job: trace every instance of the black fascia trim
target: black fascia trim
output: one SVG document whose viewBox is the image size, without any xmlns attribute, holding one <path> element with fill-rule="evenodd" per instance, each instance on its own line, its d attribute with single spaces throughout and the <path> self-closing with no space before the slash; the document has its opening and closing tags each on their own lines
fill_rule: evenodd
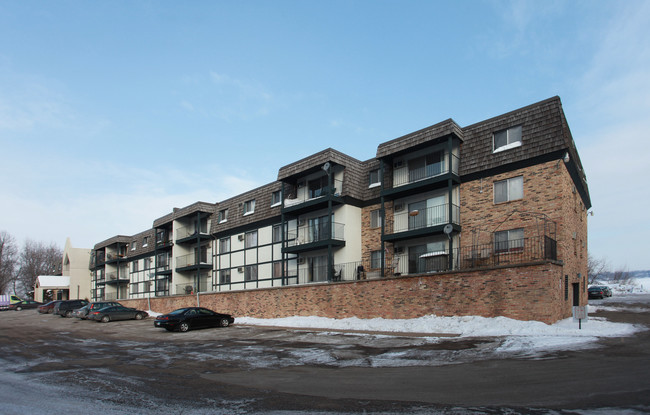
<svg viewBox="0 0 650 415">
<path fill-rule="evenodd" d="M 424 142 L 390 154 L 383 157 L 377 158 L 380 160 L 388 161 L 392 162 L 394 158 L 420 150 L 429 147 L 433 146 L 442 145 L 450 138 L 460 144 L 461 140 L 455 133 L 449 133 L 442 136 L 432 140 Z"/>
</svg>

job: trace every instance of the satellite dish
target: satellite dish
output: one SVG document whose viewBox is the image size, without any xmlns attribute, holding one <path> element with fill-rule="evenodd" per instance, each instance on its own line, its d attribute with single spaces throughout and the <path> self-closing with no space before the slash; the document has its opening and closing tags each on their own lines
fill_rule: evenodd
<svg viewBox="0 0 650 415">
<path fill-rule="evenodd" d="M 448 235 L 450 235 L 452 233 L 453 229 L 453 225 L 451 224 L 446 224 L 443 229 L 443 232 Z"/>
<path fill-rule="evenodd" d="M 326 162 L 322 167 L 323 170 L 327 172 L 329 172 L 331 166 L 330 162 Z"/>
</svg>

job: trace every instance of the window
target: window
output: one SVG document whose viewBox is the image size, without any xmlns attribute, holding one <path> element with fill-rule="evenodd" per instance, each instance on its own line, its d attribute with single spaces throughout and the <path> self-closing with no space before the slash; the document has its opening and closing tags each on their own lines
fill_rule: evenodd
<svg viewBox="0 0 650 415">
<path fill-rule="evenodd" d="M 247 232 L 245 235 L 245 248 L 250 248 L 255 247 L 257 246 L 258 232 L 256 231 L 250 231 L 252 232 Z"/>
<path fill-rule="evenodd" d="M 503 253 L 517 251 L 522 251 L 524 246 L 524 232 L 522 228 L 516 229 L 496 232 L 494 235 L 495 251 L 497 253 Z"/>
<path fill-rule="evenodd" d="M 159 244 L 163 244 L 169 241 L 167 235 L 167 231 L 163 230 L 159 230 L 161 231 L 157 231 L 156 236 L 156 243 Z"/>
<path fill-rule="evenodd" d="M 257 265 L 250 265 L 245 267 L 245 281 L 254 281 L 258 279 L 258 272 Z"/>
<path fill-rule="evenodd" d="M 248 215 L 254 213 L 255 207 L 255 199 L 251 199 L 253 200 L 246 201 L 243 205 L 243 215 Z"/>
<path fill-rule="evenodd" d="M 370 212 L 370 227 L 373 228 L 378 228 L 382 226 L 382 220 L 379 208 Z"/>
<path fill-rule="evenodd" d="M 137 248 L 137 242 L 135 241 L 133 241 L 131 245 L 131 251 L 135 251 Z"/>
<path fill-rule="evenodd" d="M 494 203 L 501 203 L 503 202 L 521 199 L 523 198 L 523 176 L 519 176 L 505 180 L 494 182 Z"/>
<path fill-rule="evenodd" d="M 139 290 L 139 284 L 132 284 L 130 285 L 131 289 L 131 294 L 138 294 Z"/>
<path fill-rule="evenodd" d="M 218 212 L 218 221 L 219 223 L 223 223 L 227 221 L 228 217 L 228 209 L 223 209 Z"/>
<path fill-rule="evenodd" d="M 132 262 L 132 272 L 138 272 L 139 270 L 139 260 L 138 262 L 137 260 Z"/>
<path fill-rule="evenodd" d="M 143 247 L 147 247 L 148 245 L 148 241 L 149 237 L 147 236 L 146 235 L 143 239 L 143 243 L 142 245 Z"/>
<path fill-rule="evenodd" d="M 226 237 L 219 240 L 219 253 L 223 253 L 230 252 L 230 237 Z"/>
<path fill-rule="evenodd" d="M 378 169 L 374 169 L 376 170 L 371 170 L 369 173 L 369 187 L 375 187 L 381 184 L 380 176 L 380 170 Z"/>
<path fill-rule="evenodd" d="M 371 254 L 371 262 L 370 267 L 374 269 L 381 268 L 381 251 L 372 251 Z"/>
<path fill-rule="evenodd" d="M 282 261 L 275 261 L 277 262 L 273 262 L 273 267 L 272 271 L 273 275 L 271 275 L 275 278 L 282 277 L 283 275 L 282 269 L 283 269 L 282 265 Z"/>
<path fill-rule="evenodd" d="M 168 268 L 169 264 L 169 259 L 168 254 L 164 253 L 157 255 L 157 267 L 160 268 Z"/>
<path fill-rule="evenodd" d="M 271 206 L 276 206 L 281 204 L 281 191 L 279 190 L 274 192 L 273 192 L 271 196 Z"/>
<path fill-rule="evenodd" d="M 309 197 L 310 199 L 319 197 L 324 196 L 329 193 L 328 182 L 328 176 L 323 176 L 314 180 L 309 180 L 308 185 Z"/>
<path fill-rule="evenodd" d="M 522 126 L 517 126 L 511 128 L 494 133 L 493 138 L 494 142 L 493 148 L 493 152 L 501 151 L 520 146 L 522 138 Z"/>
<path fill-rule="evenodd" d="M 231 281 L 231 272 L 228 268 L 228 270 L 221 270 L 219 273 L 219 283 L 222 284 L 229 284 Z"/>
<path fill-rule="evenodd" d="M 144 261 L 144 269 L 146 270 L 151 268 L 152 260 L 152 258 L 145 258 Z"/>
<path fill-rule="evenodd" d="M 273 243 L 277 243 L 282 241 L 282 230 L 281 225 L 274 225 L 272 229 L 272 241 Z"/>
</svg>

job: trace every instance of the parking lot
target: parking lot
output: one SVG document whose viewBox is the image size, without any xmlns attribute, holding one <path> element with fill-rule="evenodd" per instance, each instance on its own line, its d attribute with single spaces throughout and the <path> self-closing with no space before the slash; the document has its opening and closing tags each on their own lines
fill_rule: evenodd
<svg viewBox="0 0 650 415">
<path fill-rule="evenodd" d="M 0 398 L 29 413 L 46 413 L 53 405 L 70 413 L 87 413 L 87 409 L 100 407 L 107 413 L 318 413 L 548 413 L 553 410 L 613 408 L 642 413 L 650 410 L 650 337 L 647 330 L 630 337 L 601 340 L 596 349 L 557 351 L 535 356 L 499 353 L 502 338 L 436 338 L 406 335 L 361 334 L 238 325 L 180 333 L 154 328 L 152 320 L 114 322 L 106 324 L 39 314 L 32 310 L 0 313 L 0 342 L 3 352 L 1 361 L 3 372 L 11 375 L 12 383 L 0 387 Z M 593 302 L 605 307 L 598 314 L 613 320 L 650 326 L 649 296 L 637 296 L 630 299 L 612 298 Z M 32 400 L 17 400 L 21 393 L 35 395 Z M 72 399 L 76 404 L 68 408 L 64 406 Z"/>
</svg>

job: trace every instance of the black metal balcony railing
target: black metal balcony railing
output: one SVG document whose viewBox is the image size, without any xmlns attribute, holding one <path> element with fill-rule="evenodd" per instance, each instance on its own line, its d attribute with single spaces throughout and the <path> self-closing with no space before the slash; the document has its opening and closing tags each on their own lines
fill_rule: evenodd
<svg viewBox="0 0 650 415">
<path fill-rule="evenodd" d="M 450 173 L 450 172 L 457 175 L 459 167 L 459 157 L 452 154 L 451 159 L 451 167 L 446 157 L 440 162 L 427 165 L 423 167 L 409 169 L 407 166 L 399 169 L 395 169 L 393 175 L 393 187 L 396 187 L 409 184 L 441 175 Z"/>
<path fill-rule="evenodd" d="M 342 180 L 332 180 L 332 187 L 326 186 L 315 188 L 309 188 L 309 186 L 305 186 L 298 191 L 296 196 L 286 198 L 284 202 L 285 207 L 289 207 L 326 196 L 330 195 L 335 196 L 340 194 L 342 190 Z"/>
<path fill-rule="evenodd" d="M 542 260 L 557 260 L 557 252 L 556 241 L 546 236 L 513 240 L 496 243 L 457 248 L 452 250 L 451 263 L 450 262 L 449 250 L 413 254 L 405 253 L 396 255 L 390 271 L 396 274 L 416 274 L 456 270 L 472 269 L 524 263 Z"/>
<path fill-rule="evenodd" d="M 458 205 L 452 204 L 451 209 L 451 219 L 449 216 L 449 203 L 439 205 L 420 210 L 406 211 L 395 213 L 392 224 L 392 233 L 402 232 L 452 223 L 459 224 L 460 209 Z"/>
<path fill-rule="evenodd" d="M 329 240 L 333 239 L 336 240 L 344 240 L 344 224 L 335 222 L 330 224 L 328 223 L 300 227 L 297 231 L 289 231 L 287 234 L 288 246 L 294 246 Z"/>
<path fill-rule="evenodd" d="M 194 254 L 194 253 L 182 256 L 176 257 L 176 268 L 181 268 L 199 265 L 208 265 L 212 263 L 208 261 L 207 252 L 203 252 L 199 255 Z"/>
<path fill-rule="evenodd" d="M 187 238 L 192 236 L 196 236 L 198 234 L 203 235 L 207 235 L 209 234 L 207 226 L 202 226 L 200 229 L 193 225 L 189 226 L 180 227 L 176 230 L 176 234 L 177 240 Z"/>
</svg>

